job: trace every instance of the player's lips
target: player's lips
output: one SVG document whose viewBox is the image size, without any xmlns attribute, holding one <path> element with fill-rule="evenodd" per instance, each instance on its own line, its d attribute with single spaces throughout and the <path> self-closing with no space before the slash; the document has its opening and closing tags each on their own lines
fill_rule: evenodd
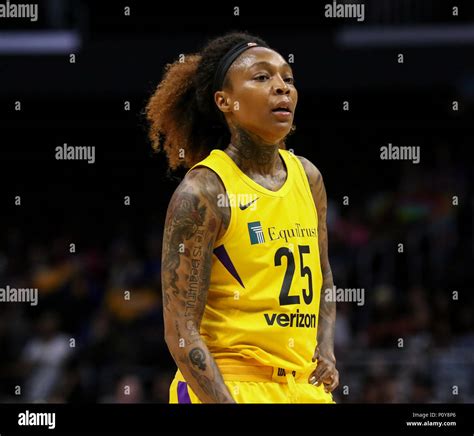
<svg viewBox="0 0 474 436">
<path fill-rule="evenodd" d="M 272 112 L 283 112 L 288 113 L 289 111 L 290 115 L 293 112 L 292 109 L 291 101 L 288 99 L 283 99 L 285 100 L 281 100 L 272 106 Z"/>
<path fill-rule="evenodd" d="M 278 120 L 282 121 L 286 121 L 291 119 L 292 117 L 292 113 L 288 111 L 283 111 L 277 110 L 279 111 L 272 111 L 274 115 Z"/>
<path fill-rule="evenodd" d="M 293 115 L 293 113 L 291 103 L 289 99 L 285 99 L 280 101 L 273 106 L 271 110 L 274 115 L 278 120 L 282 121 L 286 121 L 291 119 Z"/>
</svg>

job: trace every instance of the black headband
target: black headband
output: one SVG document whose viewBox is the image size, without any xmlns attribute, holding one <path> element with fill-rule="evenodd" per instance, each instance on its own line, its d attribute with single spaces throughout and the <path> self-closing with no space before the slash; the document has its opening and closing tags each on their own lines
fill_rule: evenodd
<svg viewBox="0 0 474 436">
<path fill-rule="evenodd" d="M 248 49 L 261 45 L 255 42 L 243 42 L 236 45 L 229 50 L 221 59 L 218 65 L 214 76 L 213 87 L 213 93 L 221 89 L 222 88 L 226 73 L 232 64 L 237 58 L 242 53 Z"/>
</svg>

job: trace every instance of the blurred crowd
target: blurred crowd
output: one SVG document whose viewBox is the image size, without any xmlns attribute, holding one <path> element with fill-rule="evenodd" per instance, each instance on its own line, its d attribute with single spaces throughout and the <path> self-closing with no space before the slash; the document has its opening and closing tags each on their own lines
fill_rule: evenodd
<svg viewBox="0 0 474 436">
<path fill-rule="evenodd" d="M 341 214 L 342 206 L 332 205 L 328 219 L 331 241 L 330 245 L 333 274 L 339 287 L 364 288 L 366 304 L 360 308 L 354 303 L 338 304 L 336 336 L 336 353 L 341 374 L 341 388 L 336 396 L 340 402 L 474 402 L 474 299 L 472 295 L 473 275 L 471 266 L 473 257 L 472 222 L 473 198 L 469 188 L 469 174 L 462 161 L 454 162 L 447 147 L 437 147 L 434 163 L 429 167 L 418 167 L 407 163 L 401 172 L 398 189 L 392 192 L 375 192 L 367 198 L 364 208 L 358 211 L 354 207 L 344 218 Z"/>
<path fill-rule="evenodd" d="M 328 221 L 331 262 L 336 285 L 341 288 L 364 288 L 365 303 L 362 307 L 352 302 L 339 302 L 335 343 L 341 382 L 335 395 L 337 402 L 474 402 L 474 307 L 472 295 L 472 242 L 464 236 L 472 232 L 472 199 L 463 162 L 450 161 L 450 152 L 440 148 L 439 161 L 429 168 L 407 164 L 400 174 L 398 187 L 385 193 L 374 186 L 364 197 L 364 206 L 346 205 L 329 195 Z M 67 228 L 48 240 L 31 242 L 20 227 L 11 222 L 2 238 L 0 253 L 0 284 L 18 287 L 37 287 L 40 293 L 38 306 L 21 303 L 0 303 L 0 402 L 99 402 L 106 403 L 167 402 L 169 384 L 174 374 L 175 367 L 163 339 L 161 291 L 161 254 L 163 209 L 143 229 L 131 218 L 122 220 L 117 233 L 105 244 L 81 244 L 80 234 L 76 236 L 77 252 L 71 252 Z M 453 195 L 463 200 L 453 205 Z"/>
</svg>

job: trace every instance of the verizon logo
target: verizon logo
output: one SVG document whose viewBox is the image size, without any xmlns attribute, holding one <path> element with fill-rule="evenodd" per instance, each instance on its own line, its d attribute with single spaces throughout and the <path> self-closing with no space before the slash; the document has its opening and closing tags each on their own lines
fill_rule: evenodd
<svg viewBox="0 0 474 436">
<path fill-rule="evenodd" d="M 267 325 L 272 326 L 276 324 L 281 327 L 313 328 L 316 328 L 316 321 L 317 319 L 315 314 L 300 313 L 298 308 L 296 313 L 264 313 L 264 317 Z"/>
</svg>

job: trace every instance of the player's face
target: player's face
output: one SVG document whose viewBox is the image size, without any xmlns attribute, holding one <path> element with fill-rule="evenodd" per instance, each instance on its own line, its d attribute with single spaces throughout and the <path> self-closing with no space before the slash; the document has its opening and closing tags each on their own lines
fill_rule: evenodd
<svg viewBox="0 0 474 436">
<path fill-rule="evenodd" d="M 248 132 L 258 136 L 266 143 L 279 143 L 290 132 L 293 122 L 298 95 L 294 83 L 292 69 L 282 56 L 273 50 L 261 47 L 256 47 L 247 50 L 234 62 L 228 72 L 227 80 L 228 86 L 220 93 L 216 93 L 216 102 L 225 115 L 228 123 L 241 128 Z"/>
</svg>

